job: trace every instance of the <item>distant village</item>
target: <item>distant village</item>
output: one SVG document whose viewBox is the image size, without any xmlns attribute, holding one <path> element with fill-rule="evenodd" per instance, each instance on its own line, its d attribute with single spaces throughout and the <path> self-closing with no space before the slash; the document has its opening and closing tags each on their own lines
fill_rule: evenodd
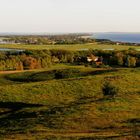
<svg viewBox="0 0 140 140">
<path fill-rule="evenodd" d="M 0 44 L 22 44 L 20 43 L 15 43 L 15 41 L 9 40 L 5 38 L 0 38 Z"/>
<path fill-rule="evenodd" d="M 123 45 L 136 46 L 140 46 L 140 43 L 133 43 L 125 42 L 113 41 L 106 39 L 96 39 L 91 37 L 91 34 L 67 34 L 63 35 L 35 35 L 25 36 L 20 35 L 14 36 L 0 36 L 0 44 L 25 44 L 29 45 L 30 44 L 43 45 L 47 45 L 68 44 L 78 44 L 95 43 L 101 44 L 116 45 Z"/>
</svg>

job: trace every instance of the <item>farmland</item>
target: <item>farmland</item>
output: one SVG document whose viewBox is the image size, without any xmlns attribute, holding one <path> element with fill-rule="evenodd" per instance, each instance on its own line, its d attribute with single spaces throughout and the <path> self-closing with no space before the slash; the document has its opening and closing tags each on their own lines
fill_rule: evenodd
<svg viewBox="0 0 140 140">
<path fill-rule="evenodd" d="M 135 48 L 133 49 L 139 50 L 140 48 L 140 46 L 136 46 L 122 45 L 113 45 L 93 43 L 88 43 L 90 44 L 82 44 L 66 45 L 32 45 L 16 44 L 0 44 L 0 48 L 10 48 L 21 49 L 25 50 L 23 49 L 34 50 L 50 49 L 58 49 L 73 50 L 73 51 L 90 49 L 98 49 L 98 50 L 102 49 L 109 50 L 113 49 L 122 50 L 126 50 L 130 48 Z"/>
</svg>

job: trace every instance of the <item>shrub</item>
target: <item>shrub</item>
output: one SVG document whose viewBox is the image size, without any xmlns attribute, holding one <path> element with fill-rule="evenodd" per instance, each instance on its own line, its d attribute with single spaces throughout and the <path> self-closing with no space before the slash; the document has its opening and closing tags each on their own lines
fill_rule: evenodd
<svg viewBox="0 0 140 140">
<path fill-rule="evenodd" d="M 111 82 L 107 81 L 105 81 L 102 88 L 102 92 L 104 96 L 113 97 L 116 95 L 117 95 L 118 91 L 118 87 L 117 89 Z"/>
</svg>

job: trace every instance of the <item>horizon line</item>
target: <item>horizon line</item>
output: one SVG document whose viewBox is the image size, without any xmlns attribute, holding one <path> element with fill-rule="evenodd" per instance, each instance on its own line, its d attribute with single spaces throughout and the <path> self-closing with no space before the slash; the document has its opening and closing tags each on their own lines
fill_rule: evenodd
<svg viewBox="0 0 140 140">
<path fill-rule="evenodd" d="M 112 32 L 108 31 L 102 31 L 104 32 L 98 31 L 100 32 L 0 32 L 0 36 L 5 35 L 57 35 L 72 34 L 87 34 L 102 33 L 137 33 L 135 34 L 139 33 L 140 33 L 140 32 L 128 32 L 130 31 L 126 32 L 120 32 L 110 31 Z"/>
</svg>

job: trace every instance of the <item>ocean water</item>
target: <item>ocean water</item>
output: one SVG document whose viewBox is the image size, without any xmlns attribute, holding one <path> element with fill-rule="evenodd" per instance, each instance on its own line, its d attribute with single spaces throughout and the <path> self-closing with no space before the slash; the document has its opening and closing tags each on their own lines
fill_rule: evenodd
<svg viewBox="0 0 140 140">
<path fill-rule="evenodd" d="M 124 42 L 135 43 L 140 43 L 140 33 L 93 33 L 92 38 L 101 39 L 108 39 L 112 41 Z"/>
</svg>

